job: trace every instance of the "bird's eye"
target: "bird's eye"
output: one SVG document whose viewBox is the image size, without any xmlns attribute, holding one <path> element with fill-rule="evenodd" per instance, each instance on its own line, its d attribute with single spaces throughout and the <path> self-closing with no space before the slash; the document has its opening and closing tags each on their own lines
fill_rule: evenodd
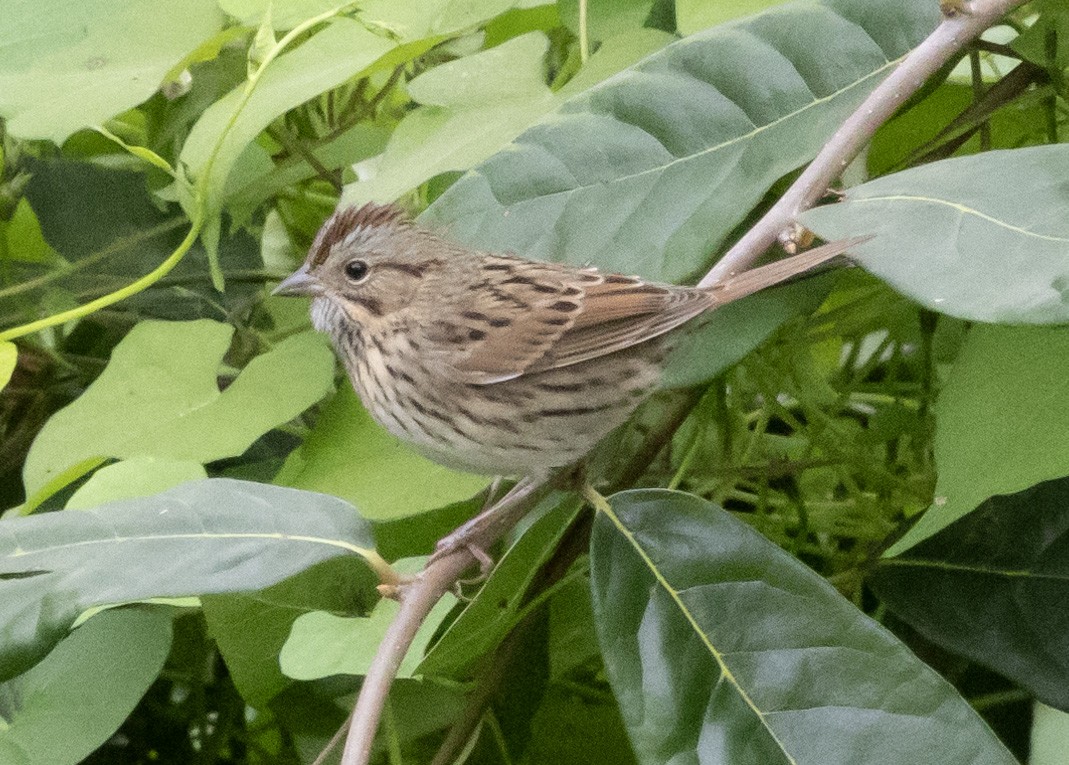
<svg viewBox="0 0 1069 765">
<path fill-rule="evenodd" d="M 346 276 L 351 280 L 355 282 L 361 281 L 367 276 L 369 269 L 368 265 L 364 260 L 355 259 L 346 263 L 344 269 Z"/>
</svg>

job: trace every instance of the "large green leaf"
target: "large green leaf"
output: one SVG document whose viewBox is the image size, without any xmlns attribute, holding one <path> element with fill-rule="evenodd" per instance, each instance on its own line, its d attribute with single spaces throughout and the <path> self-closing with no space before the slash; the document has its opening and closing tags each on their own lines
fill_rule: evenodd
<svg viewBox="0 0 1069 765">
<path fill-rule="evenodd" d="M 0 676 L 11 677 L 45 654 L 83 611 L 94 606 L 163 597 L 258 590 L 323 560 L 351 553 L 376 559 L 369 525 L 346 502 L 329 496 L 228 479 L 209 479 L 182 485 L 153 497 L 116 502 L 88 510 L 52 513 L 0 522 L 0 625 Z"/>
<path fill-rule="evenodd" d="M 939 472 L 933 504 L 915 526 L 887 552 L 896 555 L 969 512 L 990 496 L 1018 492 L 1039 482 L 1069 474 L 1069 388 L 1065 383 L 1065 371 L 1069 366 L 1069 329 L 980 326 L 970 331 L 936 405 L 937 425 L 934 444 L 935 457 Z"/>
<path fill-rule="evenodd" d="M 1055 606 L 1069 599 L 1069 478 L 1059 478 L 1011 495 L 992 497 L 973 512 L 895 558 L 884 558 L 869 580 L 877 593 L 892 610 L 934 642 L 991 667 L 1032 691 L 1040 700 L 1063 710 L 1069 709 L 1069 611 Z"/>
<path fill-rule="evenodd" d="M 880 0 L 871 2 L 794 3 L 678 41 L 571 100 L 456 182 L 423 216 L 464 243 L 485 248 L 516 251 L 532 258 L 587 263 L 665 281 L 678 281 L 699 271 L 776 180 L 809 160 L 901 55 L 926 35 L 939 20 L 938 8 L 923 0 Z"/>
<path fill-rule="evenodd" d="M 165 74 L 202 41 L 220 30 L 223 18 L 214 0 L 176 0 L 163 4 L 150 0 L 84 0 L 74 3 L 57 0 L 11 0 L 4 5 L 5 22 L 0 30 L 0 116 L 7 118 L 6 129 L 12 134 L 24 139 L 49 139 L 59 143 L 80 128 L 99 124 L 147 99 L 158 89 Z"/>
<path fill-rule="evenodd" d="M 121 609 L 99 613 L 61 642 L 54 652 L 25 673 L 0 684 L 0 761 L 8 765 L 76 765 L 102 744 L 119 728 L 162 668 L 171 644 L 171 616 L 160 610 Z"/>
<path fill-rule="evenodd" d="M 324 408 L 314 428 L 301 446 L 292 453 L 276 478 L 276 482 L 291 487 L 328 493 L 348 500 L 359 506 L 366 517 L 379 522 L 416 514 L 469 498 L 489 482 L 486 477 L 456 472 L 432 462 L 413 451 L 373 421 L 347 382 Z"/>
<path fill-rule="evenodd" d="M 879 624 L 866 617 L 817 574 L 722 509 L 690 495 L 658 490 L 636 490 L 613 496 L 611 511 L 596 518 L 591 547 L 591 574 L 595 615 L 607 670 L 640 763 L 713 762 L 807 765 L 881 765 L 1014 763 L 1013 758 L 958 693 Z"/>
<path fill-rule="evenodd" d="M 969 320 L 1008 323 L 1063 323 L 1069 320 L 1069 222 L 1064 214 L 1069 198 L 1064 180 L 1069 171 L 1069 147 L 1056 145 L 985 153 L 933 163 L 880 178 L 848 191 L 845 202 L 812 210 L 801 217 L 804 224 L 823 236 L 833 238 L 847 232 L 876 234 L 874 239 L 851 250 L 858 262 L 904 294 L 933 310 Z"/>
<path fill-rule="evenodd" d="M 242 454 L 258 437 L 298 415 L 325 394 L 332 383 L 333 357 L 321 338 L 311 333 L 293 336 L 251 362 L 224 392 L 217 385 L 218 367 L 230 343 L 233 327 L 206 320 L 187 322 L 141 322 L 113 351 L 111 362 L 97 380 L 73 403 L 54 414 L 37 437 L 23 467 L 26 492 L 31 501 L 60 488 L 107 459 L 146 456 L 206 462 Z"/>
</svg>

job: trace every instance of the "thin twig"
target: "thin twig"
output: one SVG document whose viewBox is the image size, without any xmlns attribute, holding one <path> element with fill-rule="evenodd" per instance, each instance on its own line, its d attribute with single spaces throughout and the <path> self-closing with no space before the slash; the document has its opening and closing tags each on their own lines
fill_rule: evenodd
<svg viewBox="0 0 1069 765">
<path fill-rule="evenodd" d="M 844 169 L 870 140 L 880 126 L 934 74 L 966 45 L 1011 10 L 1023 4 L 1025 0 L 963 0 L 943 6 L 958 8 L 947 16 L 931 35 L 909 53 L 889 76 L 877 86 L 851 116 L 845 120 L 830 140 L 788 190 L 769 210 L 713 267 L 700 282 L 700 286 L 710 286 L 748 268 L 783 235 L 788 234 L 798 215 L 815 204 Z"/>
<path fill-rule="evenodd" d="M 290 155 L 300 157 L 312 167 L 320 177 L 334 188 L 336 192 L 341 193 L 342 189 L 341 181 L 313 154 L 311 150 L 290 134 L 284 126 L 272 126 L 267 129 L 267 133 L 289 151 Z"/>
</svg>

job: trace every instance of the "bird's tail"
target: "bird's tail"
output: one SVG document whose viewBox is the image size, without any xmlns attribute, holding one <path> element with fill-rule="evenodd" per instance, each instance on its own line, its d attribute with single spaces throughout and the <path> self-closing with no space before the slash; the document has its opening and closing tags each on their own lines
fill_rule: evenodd
<svg viewBox="0 0 1069 765">
<path fill-rule="evenodd" d="M 742 298 L 771 286 L 790 281 L 802 275 L 808 275 L 819 266 L 826 264 L 845 253 L 849 248 L 869 240 L 872 236 L 861 236 L 834 241 L 809 250 L 801 254 L 788 257 L 728 278 L 717 284 L 711 285 L 708 289 L 715 297 L 719 306 Z"/>
</svg>

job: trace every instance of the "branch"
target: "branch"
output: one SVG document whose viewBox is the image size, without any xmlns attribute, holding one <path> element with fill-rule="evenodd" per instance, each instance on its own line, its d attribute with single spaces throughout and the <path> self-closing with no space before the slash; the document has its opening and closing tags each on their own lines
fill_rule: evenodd
<svg viewBox="0 0 1069 765">
<path fill-rule="evenodd" d="M 878 128 L 934 74 L 967 44 L 1011 10 L 1023 4 L 1025 0 L 943 0 L 944 19 L 928 38 L 907 54 L 900 64 L 868 97 L 842 125 L 801 175 L 772 207 L 714 266 L 698 285 L 710 286 L 748 268 L 781 237 L 790 235 L 790 228 L 799 214 L 813 206 L 845 168 L 870 140 Z"/>
<path fill-rule="evenodd" d="M 372 746 L 389 689 L 417 631 L 435 604 L 455 583 L 464 571 L 478 561 L 471 549 L 488 548 L 525 515 L 552 485 L 549 479 L 539 481 L 528 479 L 519 483 L 499 501 L 440 542 L 438 551 L 415 579 L 401 587 L 399 594 L 401 606 L 378 648 L 361 688 L 349 725 L 349 732 L 340 765 L 361 765 L 368 762 Z"/>
</svg>

